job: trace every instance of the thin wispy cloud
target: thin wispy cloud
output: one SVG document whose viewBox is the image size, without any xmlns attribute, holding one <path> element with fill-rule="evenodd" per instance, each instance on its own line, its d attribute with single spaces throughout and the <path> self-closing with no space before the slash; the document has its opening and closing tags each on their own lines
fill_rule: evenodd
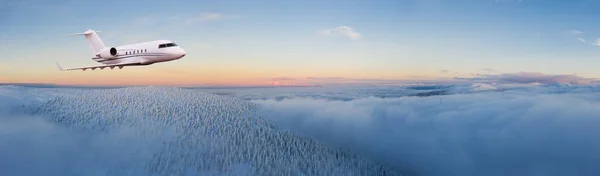
<svg viewBox="0 0 600 176">
<path fill-rule="evenodd" d="M 455 78 L 458 79 L 464 79 L 478 82 L 479 81 L 489 82 L 490 81 L 501 83 L 510 83 L 523 84 L 538 83 L 545 84 L 562 83 L 566 83 L 576 85 L 587 85 L 592 84 L 599 79 L 582 77 L 575 75 L 552 75 L 534 72 L 520 72 L 518 73 L 494 74 L 478 74 L 477 77 L 471 78 Z"/>
<path fill-rule="evenodd" d="M 584 33 L 584 32 L 577 30 L 574 29 L 567 32 L 570 34 L 573 35 L 583 35 Z M 579 37 L 575 38 L 575 39 L 583 43 L 587 43 L 587 40 L 581 37 Z"/>
<path fill-rule="evenodd" d="M 200 18 L 199 19 L 203 21 L 214 21 L 223 19 L 225 17 L 222 14 L 218 13 L 206 12 L 208 13 L 204 13 L 200 14 Z"/>
<path fill-rule="evenodd" d="M 274 78 L 271 79 L 275 80 L 296 80 L 296 78 L 286 77 L 278 77 Z"/>
<path fill-rule="evenodd" d="M 446 84 L 479 83 L 517 84 L 540 84 L 544 85 L 553 84 L 588 85 L 595 84 L 599 79 L 595 78 L 583 77 L 572 74 L 547 74 L 535 72 L 500 73 L 497 70 L 489 68 L 481 69 L 486 73 L 472 73 L 470 77 L 459 77 L 457 76 L 451 79 L 437 78 L 439 79 L 367 79 L 357 78 L 335 77 L 316 77 L 294 78 L 272 78 L 279 80 L 294 80 L 313 85 L 400 85 L 423 84 Z M 448 70 L 438 70 L 442 74 L 458 74 L 460 73 Z"/>
<path fill-rule="evenodd" d="M 339 27 L 331 29 L 327 29 L 319 31 L 317 32 L 320 34 L 324 35 L 335 36 L 340 35 L 345 36 L 353 40 L 356 40 L 362 38 L 362 34 L 356 31 L 352 28 L 347 26 L 339 26 Z"/>
<path fill-rule="evenodd" d="M 314 80 L 341 80 L 346 78 L 340 77 L 308 77 L 305 79 Z"/>
<path fill-rule="evenodd" d="M 494 72 L 497 70 L 490 68 L 485 68 L 481 70 L 484 70 L 482 71 L 490 72 Z"/>
<path fill-rule="evenodd" d="M 600 46 L 600 39 L 598 39 L 593 43 L 592 44 L 596 46 Z"/>
<path fill-rule="evenodd" d="M 577 30 L 576 30 L 570 30 L 569 33 L 575 35 L 585 34 L 581 31 Z"/>
<path fill-rule="evenodd" d="M 425 84 L 430 84 L 428 83 L 437 84 L 451 84 L 468 82 L 468 80 L 447 79 L 441 78 L 443 79 L 426 79 L 428 80 L 415 78 L 413 79 L 379 79 L 357 78 L 333 77 L 308 77 L 304 79 L 300 79 L 297 81 L 304 81 L 308 84 L 315 85 L 402 85 Z M 456 72 L 451 72 L 449 71 L 445 74 L 456 74 Z"/>
<path fill-rule="evenodd" d="M 275 77 L 277 78 L 273 78 L 270 80 L 272 85 L 277 86 L 288 86 L 303 85 L 303 83 L 297 84 L 297 80 L 296 78 L 286 77 Z"/>
<path fill-rule="evenodd" d="M 199 22 L 204 22 L 219 21 L 229 19 L 232 17 L 230 16 L 228 16 L 221 13 L 211 12 L 203 12 L 196 16 L 194 16 L 186 20 L 185 24 L 191 24 Z"/>
</svg>

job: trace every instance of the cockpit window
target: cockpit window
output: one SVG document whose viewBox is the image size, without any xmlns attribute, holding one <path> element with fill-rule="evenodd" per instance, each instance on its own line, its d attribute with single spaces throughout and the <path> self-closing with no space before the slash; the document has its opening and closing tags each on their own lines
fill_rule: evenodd
<svg viewBox="0 0 600 176">
<path fill-rule="evenodd" d="M 164 44 L 160 44 L 158 48 L 163 48 L 177 46 L 175 43 L 168 43 Z"/>
</svg>

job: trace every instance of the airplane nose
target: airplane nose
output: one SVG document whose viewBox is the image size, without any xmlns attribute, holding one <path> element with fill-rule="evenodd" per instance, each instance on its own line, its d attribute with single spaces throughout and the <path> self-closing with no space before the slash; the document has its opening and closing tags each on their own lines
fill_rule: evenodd
<svg viewBox="0 0 600 176">
<path fill-rule="evenodd" d="M 185 50 L 181 48 L 179 48 L 176 52 L 176 54 L 181 56 L 182 57 L 186 55 L 187 54 Z"/>
</svg>

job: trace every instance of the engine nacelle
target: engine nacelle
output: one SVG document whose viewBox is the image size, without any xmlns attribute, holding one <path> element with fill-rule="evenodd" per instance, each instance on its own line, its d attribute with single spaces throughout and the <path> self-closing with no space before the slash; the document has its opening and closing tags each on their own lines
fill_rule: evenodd
<svg viewBox="0 0 600 176">
<path fill-rule="evenodd" d="M 110 48 L 106 48 L 102 50 L 101 50 L 99 54 L 101 58 L 107 58 L 105 59 L 115 58 L 118 54 L 118 52 L 116 48 L 112 47 Z"/>
</svg>

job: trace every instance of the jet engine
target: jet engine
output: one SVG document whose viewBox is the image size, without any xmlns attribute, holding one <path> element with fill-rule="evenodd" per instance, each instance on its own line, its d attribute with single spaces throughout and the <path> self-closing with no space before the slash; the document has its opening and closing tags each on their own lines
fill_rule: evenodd
<svg viewBox="0 0 600 176">
<path fill-rule="evenodd" d="M 117 49 L 113 47 L 109 48 L 106 48 L 102 50 L 101 50 L 99 54 L 101 58 L 106 58 L 108 59 L 116 57 L 118 54 Z"/>
</svg>

